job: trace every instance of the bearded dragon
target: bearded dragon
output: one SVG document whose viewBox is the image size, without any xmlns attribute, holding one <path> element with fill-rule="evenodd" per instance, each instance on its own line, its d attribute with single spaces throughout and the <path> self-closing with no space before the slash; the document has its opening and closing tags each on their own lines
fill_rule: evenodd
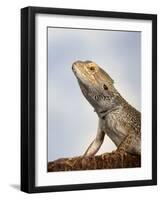
<svg viewBox="0 0 161 200">
<path fill-rule="evenodd" d="M 97 114 L 99 119 L 99 123 L 97 133 L 95 138 L 88 148 L 84 154 L 84 156 L 92 156 L 96 154 L 100 148 L 104 140 L 105 134 L 112 140 L 117 147 L 117 151 L 123 153 L 129 153 L 139 155 L 141 155 L 141 113 L 129 104 L 121 95 L 114 86 L 114 82 L 110 76 L 99 66 L 95 63 L 91 61 L 87 61 L 83 62 L 81 61 L 77 61 L 72 64 L 72 69 L 78 81 L 80 88 L 82 92 L 85 97 L 94 108 L 94 109 Z"/>
</svg>

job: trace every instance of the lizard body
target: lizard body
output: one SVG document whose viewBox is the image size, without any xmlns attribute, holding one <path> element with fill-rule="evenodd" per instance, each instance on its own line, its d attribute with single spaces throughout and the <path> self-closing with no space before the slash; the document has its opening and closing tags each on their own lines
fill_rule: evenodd
<svg viewBox="0 0 161 200">
<path fill-rule="evenodd" d="M 94 108 L 99 118 L 99 124 L 96 137 L 85 152 L 84 156 L 91 156 L 96 154 L 101 146 L 103 142 L 105 134 L 114 142 L 117 147 L 117 151 L 140 155 L 141 153 L 141 131 L 140 133 L 141 125 L 141 114 L 124 99 L 116 89 L 114 86 L 114 82 L 110 76 L 100 67 L 95 63 L 91 61 L 87 61 L 83 62 L 82 61 L 78 61 L 72 64 L 72 69 L 78 81 L 81 90 L 83 94 L 89 102 Z"/>
</svg>

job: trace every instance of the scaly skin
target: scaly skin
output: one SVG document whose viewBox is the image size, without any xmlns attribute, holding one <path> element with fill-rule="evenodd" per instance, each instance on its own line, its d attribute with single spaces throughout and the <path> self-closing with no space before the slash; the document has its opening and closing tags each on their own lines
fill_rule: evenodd
<svg viewBox="0 0 161 200">
<path fill-rule="evenodd" d="M 141 131 L 140 133 L 141 125 L 141 114 L 124 99 L 114 87 L 114 82 L 108 74 L 101 68 L 95 63 L 91 61 L 87 61 L 83 62 L 82 61 L 78 61 L 72 64 L 72 69 L 77 79 L 82 92 L 91 105 L 95 108 L 94 109 L 98 115 L 99 119 L 99 124 L 97 134 L 94 140 L 90 145 L 83 156 L 91 156 L 96 154 L 101 146 L 103 142 L 105 134 L 110 137 L 117 147 L 117 151 L 123 153 L 129 153 L 139 155 L 141 155 Z"/>
</svg>

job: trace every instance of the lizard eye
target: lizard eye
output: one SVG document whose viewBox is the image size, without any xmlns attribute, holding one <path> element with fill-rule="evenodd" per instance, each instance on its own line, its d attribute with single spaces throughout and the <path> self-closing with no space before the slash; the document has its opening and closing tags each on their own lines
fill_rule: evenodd
<svg viewBox="0 0 161 200">
<path fill-rule="evenodd" d="M 104 83 L 103 88 L 104 90 L 108 90 L 107 84 L 106 86 Z"/>
<path fill-rule="evenodd" d="M 95 69 L 92 65 L 89 69 L 92 71 L 96 70 Z"/>
</svg>

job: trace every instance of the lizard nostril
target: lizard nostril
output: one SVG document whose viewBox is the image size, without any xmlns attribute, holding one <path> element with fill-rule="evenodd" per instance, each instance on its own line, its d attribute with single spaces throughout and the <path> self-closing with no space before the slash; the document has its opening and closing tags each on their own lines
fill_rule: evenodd
<svg viewBox="0 0 161 200">
<path fill-rule="evenodd" d="M 72 65 L 72 69 L 75 73 L 75 63 L 73 63 Z"/>
</svg>

